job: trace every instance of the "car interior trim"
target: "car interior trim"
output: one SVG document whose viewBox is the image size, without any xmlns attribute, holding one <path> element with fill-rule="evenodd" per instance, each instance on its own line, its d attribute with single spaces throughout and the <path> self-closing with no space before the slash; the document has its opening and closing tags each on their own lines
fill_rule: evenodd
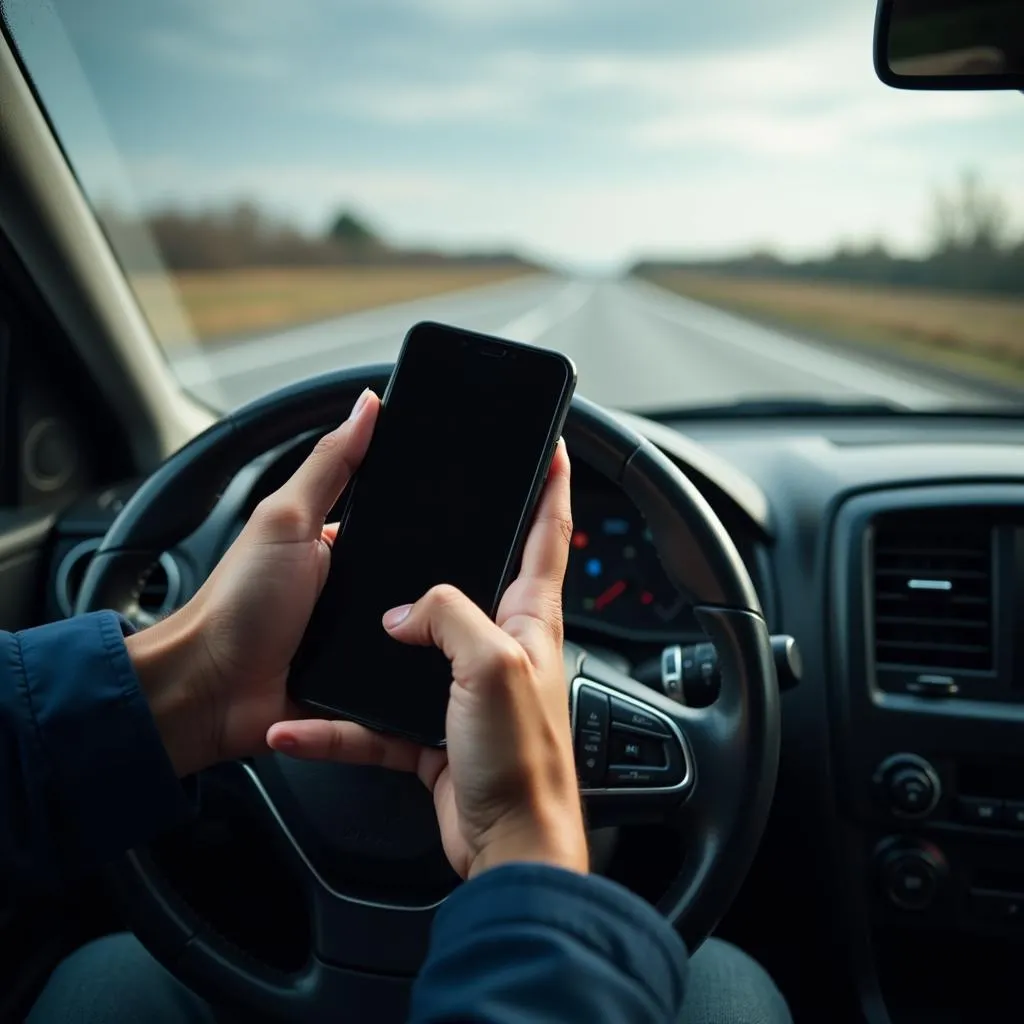
<svg viewBox="0 0 1024 1024">
<path fill-rule="evenodd" d="M 166 371 L 164 360 L 133 294 L 40 107 L 5 32 L 0 37 L 0 156 L 0 229 L 9 240 L 68 336 L 94 375 L 131 438 L 139 470 L 149 470 L 216 419 L 212 413 L 187 395 Z"/>
</svg>

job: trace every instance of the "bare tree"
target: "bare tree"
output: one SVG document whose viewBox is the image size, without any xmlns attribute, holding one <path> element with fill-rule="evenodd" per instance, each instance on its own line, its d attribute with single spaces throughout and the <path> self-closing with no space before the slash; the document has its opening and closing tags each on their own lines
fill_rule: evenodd
<svg viewBox="0 0 1024 1024">
<path fill-rule="evenodd" d="M 1009 223 L 1009 211 L 1006 202 L 999 193 L 985 185 L 977 171 L 968 169 L 963 172 L 956 188 L 947 192 L 940 190 L 935 196 L 932 215 L 932 233 L 935 251 L 941 253 L 958 251 L 1001 250 L 1007 242 Z"/>
</svg>

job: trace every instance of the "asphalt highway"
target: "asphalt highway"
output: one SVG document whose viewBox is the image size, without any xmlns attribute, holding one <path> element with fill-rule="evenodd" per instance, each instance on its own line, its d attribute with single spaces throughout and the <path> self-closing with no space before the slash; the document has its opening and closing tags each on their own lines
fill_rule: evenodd
<svg viewBox="0 0 1024 1024">
<path fill-rule="evenodd" d="M 430 319 L 561 350 L 576 360 L 580 393 L 603 404 L 636 410 L 764 399 L 817 399 L 840 402 L 880 401 L 915 410 L 990 404 L 995 398 L 981 386 L 946 374 L 901 365 L 867 351 L 841 349 L 788 335 L 632 279 L 590 280 L 541 275 L 384 307 L 285 330 L 206 351 L 196 350 L 174 358 L 175 369 L 184 384 L 220 408 L 231 408 L 289 382 L 346 365 L 394 360 L 406 330 L 416 321 Z"/>
</svg>

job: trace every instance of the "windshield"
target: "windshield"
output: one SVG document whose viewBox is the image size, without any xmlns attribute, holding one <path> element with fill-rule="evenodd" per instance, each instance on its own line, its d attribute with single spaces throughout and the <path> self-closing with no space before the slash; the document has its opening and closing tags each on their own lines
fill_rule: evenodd
<svg viewBox="0 0 1024 1024">
<path fill-rule="evenodd" d="M 290 381 L 345 365 L 393 359 L 409 325 L 428 318 L 560 349 L 577 361 L 581 393 L 616 407 L 657 410 L 767 400 L 881 402 L 912 410 L 1017 403 L 1024 369 L 1024 103 L 1017 93 L 904 94 L 880 85 L 871 70 L 873 0 L 723 0 L 698 4 L 664 0 L 161 0 L 1 0 L 7 25 L 43 105 L 173 371 L 184 387 L 218 407 L 229 408 Z"/>
</svg>

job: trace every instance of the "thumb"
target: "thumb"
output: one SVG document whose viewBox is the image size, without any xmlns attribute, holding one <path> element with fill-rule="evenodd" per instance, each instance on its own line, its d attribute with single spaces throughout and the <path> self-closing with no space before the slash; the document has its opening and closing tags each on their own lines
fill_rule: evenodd
<svg viewBox="0 0 1024 1024">
<path fill-rule="evenodd" d="M 355 403 L 348 419 L 340 426 L 320 439 L 310 454 L 277 493 L 282 504 L 307 512 L 318 536 L 327 516 L 365 456 L 374 430 L 381 402 L 371 389 L 366 389 Z"/>
<path fill-rule="evenodd" d="M 383 626 L 394 639 L 404 643 L 439 648 L 451 663 L 455 681 L 463 685 L 476 681 L 478 677 L 492 675 L 494 670 L 519 663 L 525 656 L 522 648 L 463 593 L 451 585 L 443 584 L 432 587 L 416 604 L 394 607 L 383 615 Z"/>
</svg>

